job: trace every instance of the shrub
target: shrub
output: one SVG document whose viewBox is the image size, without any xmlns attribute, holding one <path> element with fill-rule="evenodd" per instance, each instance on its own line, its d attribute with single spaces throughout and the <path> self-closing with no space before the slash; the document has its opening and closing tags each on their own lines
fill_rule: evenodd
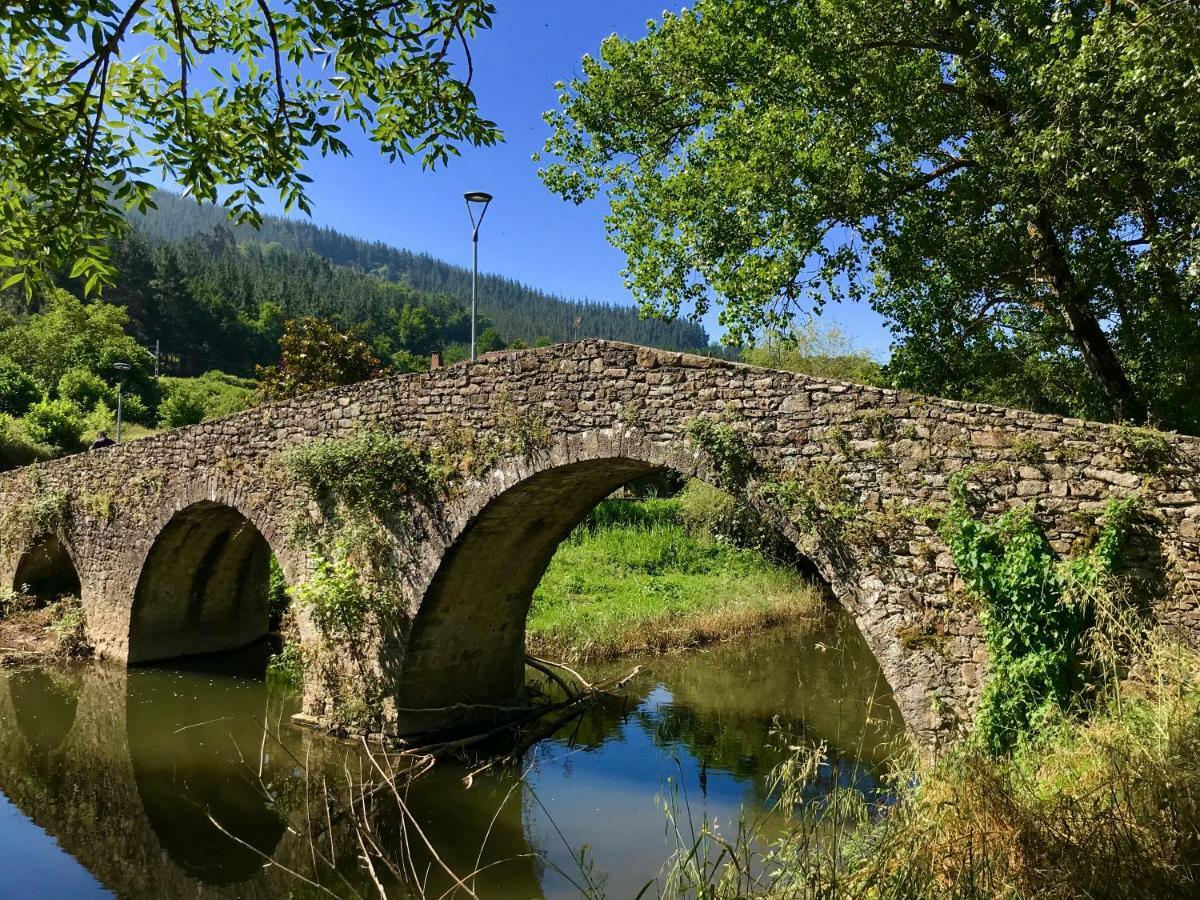
<svg viewBox="0 0 1200 900">
<path fill-rule="evenodd" d="M 28 410 L 41 396 L 41 391 L 33 378 L 10 359 L 0 356 L 0 413 L 15 416 L 24 415 Z"/>
<path fill-rule="evenodd" d="M 10 469 L 53 457 L 55 453 L 54 448 L 34 442 L 26 432 L 21 423 L 10 415 L 0 413 L 0 470 Z"/>
<path fill-rule="evenodd" d="M 86 638 L 86 625 L 84 613 L 79 599 L 75 597 L 65 597 L 56 603 L 53 609 L 51 621 L 47 627 L 56 640 L 60 653 L 69 657 L 81 657 L 89 655 L 92 649 Z"/>
<path fill-rule="evenodd" d="M 756 550 L 775 560 L 790 560 L 794 555 L 794 548 L 778 530 L 750 507 L 728 493 L 695 478 L 687 484 L 679 498 L 681 521 L 693 535 L 711 537 L 738 547 Z"/>
<path fill-rule="evenodd" d="M 178 427 L 233 414 L 248 408 L 254 404 L 258 384 L 253 380 L 239 377 L 216 371 L 211 371 L 195 378 L 163 377 L 160 382 L 164 397 L 159 407 L 159 422 L 164 427 Z M 197 419 L 197 406 L 200 411 Z"/>
<path fill-rule="evenodd" d="M 87 369 L 73 368 L 64 373 L 58 384 L 59 397 L 69 401 L 81 410 L 91 410 L 100 402 L 113 403 L 114 392 L 100 377 Z"/>
<path fill-rule="evenodd" d="M 44 399 L 31 407 L 23 421 L 24 428 L 29 439 L 34 443 L 48 446 L 60 451 L 79 449 L 84 426 L 83 419 L 79 409 L 68 400 L 60 399 L 54 400 Z"/>
<path fill-rule="evenodd" d="M 159 425 L 163 428 L 175 428 L 198 424 L 204 420 L 206 411 L 204 399 L 198 392 L 180 387 L 171 391 L 159 406 Z"/>
</svg>

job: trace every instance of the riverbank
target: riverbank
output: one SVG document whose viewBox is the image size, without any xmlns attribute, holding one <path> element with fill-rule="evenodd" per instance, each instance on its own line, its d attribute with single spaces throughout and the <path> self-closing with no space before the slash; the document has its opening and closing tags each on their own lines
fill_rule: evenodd
<svg viewBox="0 0 1200 900">
<path fill-rule="evenodd" d="M 0 667 L 81 658 L 91 654 L 85 638 L 82 612 L 77 598 L 68 597 L 43 605 L 39 605 L 19 595 L 13 595 L 0 602 Z"/>
<path fill-rule="evenodd" d="M 729 639 L 785 623 L 820 619 L 826 603 L 822 591 L 793 568 L 771 560 L 756 550 L 745 549 L 686 526 L 680 500 L 655 499 L 638 501 L 610 500 L 601 504 L 560 547 L 534 595 L 527 626 L 527 649 L 536 655 L 581 662 L 601 660 L 635 652 L 676 650 Z"/>
</svg>

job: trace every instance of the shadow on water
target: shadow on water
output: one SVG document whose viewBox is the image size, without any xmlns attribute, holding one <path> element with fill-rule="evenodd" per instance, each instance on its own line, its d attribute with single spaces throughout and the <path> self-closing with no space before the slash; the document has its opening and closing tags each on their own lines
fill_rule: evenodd
<svg viewBox="0 0 1200 900">
<path fill-rule="evenodd" d="M 853 784 L 871 793 L 884 754 L 876 748 L 899 734 L 899 720 L 874 662 L 855 630 L 834 622 L 800 637 L 779 632 L 696 652 L 615 663 L 613 672 L 645 667 L 621 699 L 599 706 L 532 750 L 522 773 L 496 773 L 463 790 L 463 770 L 442 764 L 410 787 L 405 799 L 425 838 L 410 827 L 394 802 L 376 802 L 372 833 L 396 860 L 408 853 L 413 869 L 428 873 L 427 893 L 435 897 L 454 884 L 424 844 L 426 838 L 446 865 L 460 875 L 481 869 L 472 882 L 480 896 L 507 898 L 576 896 L 570 877 L 583 846 L 610 896 L 631 896 L 654 876 L 671 850 L 661 807 L 672 789 L 686 791 L 693 815 L 732 824 L 740 814 L 760 815 L 770 803 L 767 775 L 783 757 L 776 729 L 829 745 L 831 762 L 812 791 L 816 798 L 836 784 Z M 61 885 L 52 871 L 38 883 L 48 897 L 66 890 L 70 856 L 118 896 L 265 897 L 311 893 L 278 868 L 263 869 L 261 853 L 309 872 L 304 772 L 339 783 L 370 769 L 354 748 L 290 724 L 296 698 L 263 682 L 265 647 L 246 652 L 188 660 L 168 668 L 84 666 L 65 671 L 0 672 L 0 789 L 29 820 L 0 818 L 0 845 L 37 826 L 61 846 Z M 353 838 L 335 812 L 318 832 L 336 857 L 339 877 L 364 894 L 375 893 L 357 863 Z M 281 739 L 264 741 L 263 722 Z"/>
</svg>

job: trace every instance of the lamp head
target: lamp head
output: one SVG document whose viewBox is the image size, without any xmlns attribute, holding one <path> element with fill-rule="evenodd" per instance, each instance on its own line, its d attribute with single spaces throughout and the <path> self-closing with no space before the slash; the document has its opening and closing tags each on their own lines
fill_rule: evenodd
<svg viewBox="0 0 1200 900">
<path fill-rule="evenodd" d="M 481 191 L 474 191 L 463 194 L 467 203 L 481 203 L 486 205 L 492 201 L 493 197 L 491 194 Z"/>
<path fill-rule="evenodd" d="M 116 362 L 112 364 L 112 368 L 117 371 L 123 373 L 129 371 L 132 367 L 130 363 L 126 362 Z"/>
</svg>

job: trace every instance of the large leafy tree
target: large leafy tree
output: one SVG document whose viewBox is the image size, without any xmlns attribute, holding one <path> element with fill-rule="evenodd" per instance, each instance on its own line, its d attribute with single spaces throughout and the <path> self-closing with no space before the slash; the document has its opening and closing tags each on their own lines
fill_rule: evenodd
<svg viewBox="0 0 1200 900">
<path fill-rule="evenodd" d="M 179 184 L 198 199 L 224 202 L 238 220 L 256 221 L 264 190 L 278 192 L 287 208 L 309 209 L 301 166 L 309 152 L 348 154 L 340 132 L 344 124 L 362 128 L 392 158 L 418 156 L 429 165 L 445 162 L 462 143 L 488 145 L 500 138 L 495 125 L 479 115 L 471 85 L 470 38 L 491 23 L 492 4 L 485 0 L 50 0 L 8 6 L 0 19 L 0 286 L 10 287 L 66 265 L 93 290 L 111 277 L 105 240 L 124 226 L 123 210 L 150 204 L 152 173 Z"/>
<path fill-rule="evenodd" d="M 736 341 L 834 299 L 868 299 L 893 322 L 903 351 L 895 370 L 921 386 L 952 390 L 964 346 L 982 345 L 994 369 L 1067 363 L 1069 406 L 1095 405 L 1117 419 L 1151 418 L 1186 427 L 1200 426 L 1197 229 L 1200 218 L 1200 5 L 1190 0 L 1015 0 L 698 0 L 693 10 L 666 16 L 638 41 L 611 37 L 562 91 L 559 108 L 546 115 L 553 128 L 543 180 L 576 203 L 606 191 L 611 202 L 610 237 L 628 256 L 628 283 L 648 310 L 669 316 L 722 303 L 721 320 Z"/>
<path fill-rule="evenodd" d="M 260 382 L 260 392 L 266 400 L 286 400 L 307 393 L 337 386 L 351 384 L 377 377 L 382 373 L 382 366 L 369 344 L 354 334 L 340 331 L 328 321 L 312 317 L 287 322 L 280 341 L 280 362 L 273 366 L 257 367 L 256 372 Z"/>
</svg>

